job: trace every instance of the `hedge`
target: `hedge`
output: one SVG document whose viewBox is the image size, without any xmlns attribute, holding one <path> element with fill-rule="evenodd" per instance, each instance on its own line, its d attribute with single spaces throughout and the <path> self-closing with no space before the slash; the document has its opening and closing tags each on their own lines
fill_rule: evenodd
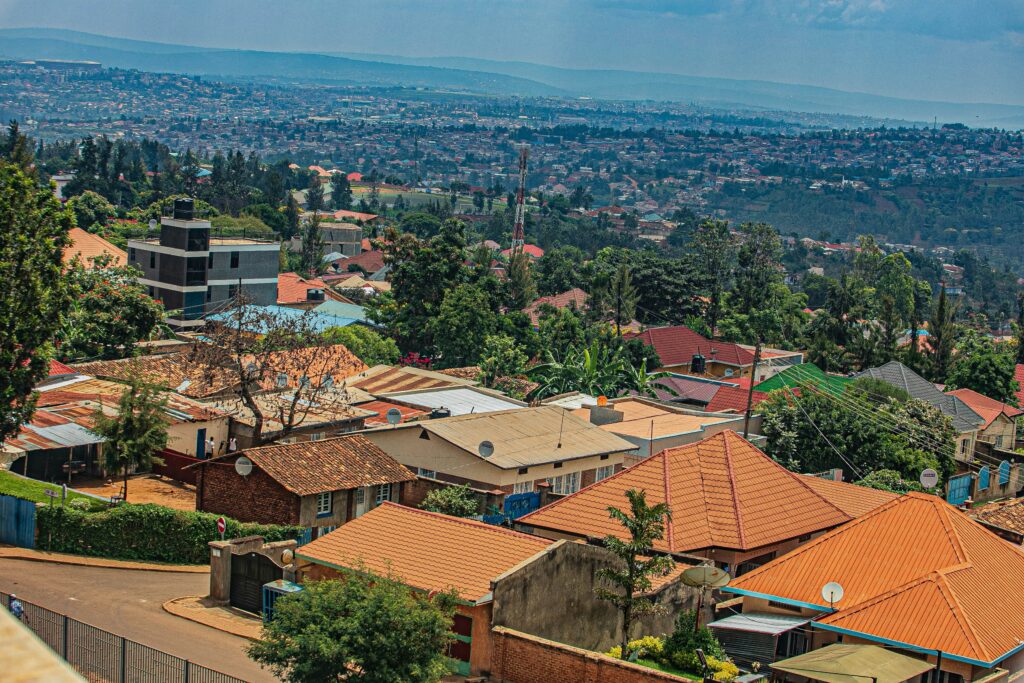
<svg viewBox="0 0 1024 683">
<path fill-rule="evenodd" d="M 36 516 L 37 530 L 37 548 L 69 553 L 131 560 L 154 561 L 182 564 L 207 564 L 209 560 L 208 542 L 220 539 L 216 523 L 218 515 L 192 511 L 181 511 L 154 504 L 122 504 L 102 512 L 89 513 L 67 507 L 38 507 Z M 226 518 L 226 539 L 258 535 L 270 542 L 297 538 L 304 530 L 300 527 L 244 523 Z"/>
</svg>

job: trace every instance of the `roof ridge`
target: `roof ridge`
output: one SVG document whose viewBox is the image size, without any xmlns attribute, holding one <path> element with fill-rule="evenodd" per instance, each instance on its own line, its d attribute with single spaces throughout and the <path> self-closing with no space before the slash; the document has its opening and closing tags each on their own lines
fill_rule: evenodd
<svg viewBox="0 0 1024 683">
<path fill-rule="evenodd" d="M 732 439 L 727 432 L 731 432 L 734 436 L 739 437 L 739 435 L 731 430 L 726 430 L 722 432 L 725 449 L 725 455 L 726 465 L 729 477 L 729 483 L 734 510 L 739 540 L 741 548 L 746 548 L 743 519 L 738 498 L 738 492 L 735 483 L 735 478 L 732 461 L 732 452 L 731 443 Z M 700 453 L 698 448 L 698 462 L 700 459 Z"/>
<path fill-rule="evenodd" d="M 668 549 L 671 552 L 675 552 L 675 548 L 674 527 L 671 514 L 672 506 L 671 489 L 668 465 L 669 463 L 667 449 L 660 452 L 663 471 L 663 481 L 665 502 L 669 512 L 666 523 L 666 533 Z"/>
<path fill-rule="evenodd" d="M 472 527 L 499 534 L 515 537 L 545 545 L 549 545 L 554 541 L 534 535 L 475 520 L 447 515 L 437 512 L 412 507 L 389 501 L 383 501 L 379 507 L 393 507 L 408 511 L 423 516 L 438 518 L 451 523 Z"/>
<path fill-rule="evenodd" d="M 946 571 L 934 571 L 928 577 L 934 580 L 939 589 L 940 593 L 949 605 L 951 610 L 957 615 L 956 621 L 976 651 L 983 654 L 987 661 L 991 656 L 982 643 L 976 632 L 967 612 L 960 603 L 957 597 L 955 589 L 949 583 L 946 577 Z M 968 567 L 973 568 L 973 564 L 965 563 L 966 566 L 960 565 L 949 569 L 964 569 Z"/>
<path fill-rule="evenodd" d="M 964 563 L 971 563 L 972 560 L 963 544 L 958 532 L 950 516 L 950 506 L 944 501 L 933 496 L 936 500 L 931 501 L 939 516 L 940 521 L 950 540 L 956 555 Z"/>
</svg>

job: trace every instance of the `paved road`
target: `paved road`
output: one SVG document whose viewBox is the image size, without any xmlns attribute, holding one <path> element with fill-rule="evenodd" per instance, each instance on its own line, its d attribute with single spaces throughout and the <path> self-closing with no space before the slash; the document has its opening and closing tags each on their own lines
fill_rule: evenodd
<svg viewBox="0 0 1024 683">
<path fill-rule="evenodd" d="M 21 560 L 0 559 L 0 592 L 13 592 L 23 599 L 149 646 L 248 681 L 261 683 L 276 680 L 246 657 L 242 649 L 246 640 L 167 613 L 161 607 L 169 599 L 189 595 L 201 595 L 208 592 L 209 578 L 207 574 L 156 572 L 65 565 Z"/>
</svg>

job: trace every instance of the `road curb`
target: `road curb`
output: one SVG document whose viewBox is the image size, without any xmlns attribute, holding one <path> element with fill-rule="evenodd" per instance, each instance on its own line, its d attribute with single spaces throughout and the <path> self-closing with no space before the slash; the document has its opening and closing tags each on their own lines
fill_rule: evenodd
<svg viewBox="0 0 1024 683">
<path fill-rule="evenodd" d="M 203 610 L 199 610 L 183 605 L 187 601 L 198 601 L 204 599 L 204 596 L 183 596 L 178 598 L 174 598 L 163 603 L 162 608 L 170 614 L 232 635 L 252 640 L 257 640 L 259 629 L 256 624 L 237 625 L 225 619 L 210 615 Z"/>
<path fill-rule="evenodd" d="M 210 567 L 203 565 L 174 565 L 117 560 L 105 558 L 72 555 L 16 548 L 8 548 L 0 547 L 0 560 L 9 559 L 79 566 L 128 570 L 185 573 L 209 573 Z"/>
</svg>

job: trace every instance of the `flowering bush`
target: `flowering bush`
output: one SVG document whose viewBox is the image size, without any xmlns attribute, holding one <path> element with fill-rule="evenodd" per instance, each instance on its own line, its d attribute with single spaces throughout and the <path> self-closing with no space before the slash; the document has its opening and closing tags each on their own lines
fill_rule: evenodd
<svg viewBox="0 0 1024 683">
<path fill-rule="evenodd" d="M 664 641 L 660 638 L 653 636 L 647 636 L 629 642 L 627 647 L 630 654 L 636 653 L 637 657 L 661 661 L 664 651 Z M 622 658 L 621 646 L 615 646 L 605 654 L 620 659 Z"/>
</svg>

